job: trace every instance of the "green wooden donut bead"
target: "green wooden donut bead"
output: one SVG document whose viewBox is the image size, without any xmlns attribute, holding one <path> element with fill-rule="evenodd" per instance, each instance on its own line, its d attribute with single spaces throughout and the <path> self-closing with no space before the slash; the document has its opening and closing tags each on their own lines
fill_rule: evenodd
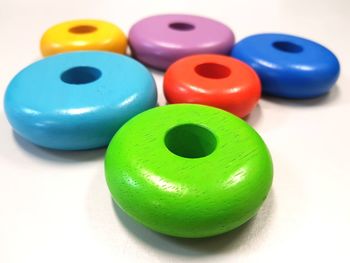
<svg viewBox="0 0 350 263">
<path fill-rule="evenodd" d="M 263 140 L 251 127 L 239 118 L 229 113 L 212 107 L 191 104 L 174 104 L 149 110 L 138 115 L 125 124 L 113 138 L 108 148 L 105 161 L 106 180 L 114 200 L 124 211 L 139 222 L 156 231 L 173 236 L 194 238 L 212 236 L 229 231 L 241 225 L 254 216 L 266 197 L 271 186 L 273 170 L 270 154 Z"/>
</svg>

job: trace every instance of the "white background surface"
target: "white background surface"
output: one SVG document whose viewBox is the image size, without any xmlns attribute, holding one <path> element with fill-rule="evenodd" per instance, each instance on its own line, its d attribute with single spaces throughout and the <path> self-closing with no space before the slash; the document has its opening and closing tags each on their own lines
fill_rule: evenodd
<svg viewBox="0 0 350 263">
<path fill-rule="evenodd" d="M 81 18 L 97 18 L 114 22 L 127 32 L 133 23 L 146 16 L 159 13 L 182 12 L 208 16 L 219 20 L 232 27 L 238 40 L 251 34 L 266 32 L 282 32 L 300 35 L 322 43 L 335 52 L 341 62 L 342 72 L 337 85 L 327 97 L 306 101 L 290 101 L 268 98 L 264 98 L 248 120 L 264 138 L 272 153 L 275 169 L 273 188 L 258 216 L 240 229 L 218 237 L 200 240 L 175 239 L 157 234 L 136 223 L 113 205 L 110 195 L 105 183 L 103 165 L 104 150 L 77 152 L 62 152 L 43 149 L 35 146 L 15 135 L 6 120 L 2 106 L 0 112 L 0 263 L 25 262 L 185 262 L 305 262 L 309 260 L 313 262 L 350 262 L 349 252 L 350 236 L 350 174 L 349 139 L 350 89 L 349 40 L 350 4 L 348 0 L 313 1 L 279 0 L 250 1 L 190 0 L 127 0 L 123 1 L 83 0 L 76 1 L 0 0 L 0 92 L 1 98 L 11 78 L 21 69 L 41 57 L 39 50 L 39 42 L 41 35 L 48 27 L 65 20 Z M 165 104 L 161 90 L 162 78 L 160 73 L 154 72 L 158 86 L 160 104 Z"/>
</svg>

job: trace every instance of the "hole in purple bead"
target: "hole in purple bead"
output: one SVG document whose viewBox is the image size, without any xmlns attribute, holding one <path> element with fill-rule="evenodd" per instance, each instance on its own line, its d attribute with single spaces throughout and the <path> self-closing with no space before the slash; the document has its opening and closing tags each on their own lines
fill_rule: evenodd
<svg viewBox="0 0 350 263">
<path fill-rule="evenodd" d="M 185 31 L 189 31 L 194 29 L 195 27 L 194 25 L 187 23 L 179 22 L 175 22 L 170 24 L 169 23 L 169 27 L 174 30 Z"/>
<path fill-rule="evenodd" d="M 278 49 L 279 50 L 284 52 L 295 53 L 299 53 L 303 51 L 303 50 L 302 46 L 296 44 L 288 41 L 277 41 L 272 44 L 274 48 Z"/>
<path fill-rule="evenodd" d="M 231 73 L 231 69 L 226 66 L 220 64 L 214 63 L 204 63 L 196 66 L 195 69 L 196 73 L 203 77 L 215 79 L 220 79 L 228 77 Z"/>
</svg>

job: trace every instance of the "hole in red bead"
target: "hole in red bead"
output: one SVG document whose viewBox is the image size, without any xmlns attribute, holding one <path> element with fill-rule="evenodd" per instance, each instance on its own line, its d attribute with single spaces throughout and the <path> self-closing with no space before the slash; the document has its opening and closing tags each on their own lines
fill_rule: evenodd
<svg viewBox="0 0 350 263">
<path fill-rule="evenodd" d="M 80 26 L 76 26 L 69 29 L 69 32 L 76 34 L 86 34 L 94 32 L 98 29 L 97 28 L 93 26 L 87 25 L 78 25 Z"/>
<path fill-rule="evenodd" d="M 203 77 L 215 79 L 219 79 L 228 77 L 231 73 L 231 71 L 229 67 L 220 64 L 214 63 L 202 63 L 204 64 L 197 65 L 195 68 L 196 73 Z"/>
<path fill-rule="evenodd" d="M 170 151 L 176 155 L 187 158 L 199 158 L 207 156 L 211 154 L 216 148 L 217 142 L 215 135 L 208 129 L 198 125 L 194 124 L 184 124 L 174 127 L 168 131 L 165 137 L 165 145 Z"/>
<path fill-rule="evenodd" d="M 180 22 L 177 22 L 169 24 L 169 27 L 172 29 L 182 31 L 189 31 L 194 29 L 195 27 L 194 25 L 187 23 Z"/>
<path fill-rule="evenodd" d="M 277 41 L 273 43 L 273 46 L 277 49 L 281 51 L 292 53 L 299 53 L 303 51 L 303 50 L 302 46 L 296 44 L 291 42 L 285 41 Z"/>
<path fill-rule="evenodd" d="M 93 82 L 100 78 L 102 74 L 100 70 L 96 68 L 84 66 L 79 66 L 81 67 L 74 67 L 69 69 L 65 71 L 61 74 L 61 80 L 66 83 L 71 84 L 79 85 L 80 84 L 85 84 Z"/>
</svg>

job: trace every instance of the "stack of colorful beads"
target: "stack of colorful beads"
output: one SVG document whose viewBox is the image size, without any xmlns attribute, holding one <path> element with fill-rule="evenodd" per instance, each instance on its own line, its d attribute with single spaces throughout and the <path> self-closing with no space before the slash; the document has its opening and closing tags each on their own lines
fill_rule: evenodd
<svg viewBox="0 0 350 263">
<path fill-rule="evenodd" d="M 272 161 L 267 147 L 257 132 L 244 121 L 257 104 L 262 93 L 292 99 L 305 99 L 323 95 L 330 91 L 339 76 L 339 62 L 332 52 L 319 44 L 303 38 L 282 34 L 261 34 L 248 37 L 235 44 L 235 38 L 231 29 L 222 23 L 204 17 L 185 15 L 158 15 L 141 20 L 131 28 L 128 41 L 134 59 L 126 56 L 127 38 L 118 27 L 107 22 L 95 20 L 79 20 L 66 22 L 50 28 L 43 36 L 41 42 L 41 54 L 48 57 L 32 64 L 16 75 L 9 85 L 5 97 L 5 109 L 9 121 L 16 132 L 34 144 L 54 149 L 67 150 L 92 149 L 109 145 L 105 161 L 106 180 L 115 201 L 126 213 L 149 228 L 168 235 L 191 238 L 212 236 L 232 230 L 246 222 L 256 214 L 269 192 L 273 174 Z M 142 64 L 165 71 L 163 88 L 165 97 L 170 105 L 157 107 L 157 89 L 152 75 Z"/>
</svg>

